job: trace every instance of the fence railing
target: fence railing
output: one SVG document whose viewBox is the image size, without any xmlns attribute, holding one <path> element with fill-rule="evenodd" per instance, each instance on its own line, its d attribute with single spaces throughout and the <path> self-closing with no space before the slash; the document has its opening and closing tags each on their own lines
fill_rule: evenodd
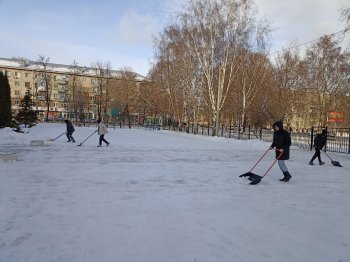
<svg viewBox="0 0 350 262">
<path fill-rule="evenodd" d="M 244 133 L 240 127 L 227 127 L 221 126 L 217 136 L 222 137 L 244 140 L 259 139 L 268 142 L 272 142 L 273 138 L 273 129 L 259 128 L 258 129 L 247 127 Z M 325 128 L 328 132 L 327 143 L 324 150 L 332 152 L 346 153 L 350 155 L 350 128 Z M 312 149 L 314 137 L 324 129 L 324 128 L 312 127 L 311 130 L 300 132 L 289 130 L 290 134 L 291 134 L 292 144 L 301 148 L 308 149 Z M 214 132 L 214 127 L 209 125 L 192 125 L 188 126 L 163 126 L 162 129 L 165 129 L 175 131 L 210 136 L 212 136 Z"/>
</svg>

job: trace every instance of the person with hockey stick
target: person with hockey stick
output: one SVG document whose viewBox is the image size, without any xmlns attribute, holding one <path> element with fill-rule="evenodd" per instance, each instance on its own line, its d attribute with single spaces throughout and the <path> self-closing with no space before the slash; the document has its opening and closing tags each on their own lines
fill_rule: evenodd
<svg viewBox="0 0 350 262">
<path fill-rule="evenodd" d="M 108 133 L 108 131 L 105 125 L 101 120 L 102 119 L 98 119 L 97 124 L 98 122 L 98 135 L 100 135 L 99 140 L 99 145 L 96 147 L 101 147 L 102 145 L 102 141 L 106 143 L 107 147 L 108 147 L 110 143 L 104 139 L 104 135 Z"/>
<path fill-rule="evenodd" d="M 327 139 L 327 132 L 325 129 L 321 131 L 323 132 L 318 134 L 317 134 L 314 140 L 314 143 L 315 153 L 310 161 L 309 160 L 309 165 L 314 165 L 313 161 L 316 159 L 317 156 L 319 163 L 319 165 L 322 165 L 326 163 L 321 161 L 321 152 L 322 148 L 326 145 Z"/>
<path fill-rule="evenodd" d="M 289 159 L 290 152 L 291 140 L 290 133 L 287 131 L 283 129 L 283 125 L 282 121 L 278 121 L 273 124 L 274 131 L 273 138 L 273 142 L 270 147 L 271 150 L 274 149 L 276 150 L 276 160 L 281 153 L 282 153 L 278 160 L 278 164 L 284 176 L 284 177 L 280 179 L 280 181 L 287 182 L 290 180 L 292 176 L 291 176 L 285 163 L 286 162 L 284 161 Z"/>
<path fill-rule="evenodd" d="M 67 124 L 66 125 L 67 128 L 66 135 L 68 139 L 68 140 L 67 142 L 73 141 L 71 142 L 75 143 L 75 141 L 73 137 L 72 136 L 72 135 L 75 130 L 71 122 L 71 120 L 70 122 L 67 118 L 66 120 L 63 121 Z"/>
</svg>

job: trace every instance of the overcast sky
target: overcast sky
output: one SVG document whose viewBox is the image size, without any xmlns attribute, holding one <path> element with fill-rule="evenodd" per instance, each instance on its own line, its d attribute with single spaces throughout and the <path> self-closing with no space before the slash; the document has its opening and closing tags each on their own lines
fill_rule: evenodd
<svg viewBox="0 0 350 262">
<path fill-rule="evenodd" d="M 154 53 L 152 40 L 169 22 L 169 18 L 188 0 L 62 0 L 58 1 L 42 0 L 0 0 L 0 58 L 22 57 L 37 61 L 38 55 L 44 55 L 50 58 L 51 63 L 71 64 L 74 59 L 81 65 L 90 66 L 93 61 L 110 61 L 114 70 L 128 67 L 140 74 L 147 75 Z M 279 50 L 288 46 L 291 42 L 300 43 L 310 41 L 323 35 L 333 33 L 344 29 L 345 24 L 339 20 L 339 9 L 350 6 L 350 0 L 256 0 L 259 16 L 265 16 L 275 30 L 272 35 L 271 50 Z"/>
</svg>

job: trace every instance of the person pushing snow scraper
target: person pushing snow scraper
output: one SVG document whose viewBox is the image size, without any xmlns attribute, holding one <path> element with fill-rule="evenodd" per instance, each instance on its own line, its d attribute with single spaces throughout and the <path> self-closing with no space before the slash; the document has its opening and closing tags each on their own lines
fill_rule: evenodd
<svg viewBox="0 0 350 262">
<path fill-rule="evenodd" d="M 107 147 L 108 147 L 110 143 L 104 139 L 104 135 L 108 133 L 108 131 L 105 125 L 101 120 L 102 119 L 98 119 L 97 124 L 98 122 L 98 135 L 100 135 L 99 140 L 99 145 L 96 147 L 101 147 L 102 145 L 102 141 L 106 143 Z"/>
<path fill-rule="evenodd" d="M 72 136 L 72 135 L 75 130 L 71 122 L 67 119 L 63 121 L 66 123 L 67 131 L 66 133 L 68 140 L 67 142 L 73 141 L 71 142 L 75 143 L 75 141 L 73 137 Z"/>
<path fill-rule="evenodd" d="M 321 152 L 322 148 L 326 145 L 327 139 L 327 132 L 325 129 L 321 131 L 323 132 L 321 133 L 316 135 L 315 140 L 314 138 L 314 143 L 315 153 L 312 158 L 309 162 L 310 165 L 314 165 L 313 161 L 316 159 L 317 156 L 319 163 L 319 165 L 322 165 L 326 163 L 321 161 Z"/>
<path fill-rule="evenodd" d="M 280 181 L 287 182 L 291 179 L 292 176 L 291 176 L 285 163 L 286 162 L 284 161 L 289 159 L 290 152 L 291 140 L 290 133 L 287 131 L 283 129 L 283 125 L 282 121 L 278 121 L 273 124 L 274 131 L 273 138 L 273 142 L 270 147 L 270 149 L 275 149 L 276 151 L 276 159 L 278 159 L 278 164 L 284 176 Z"/>
</svg>

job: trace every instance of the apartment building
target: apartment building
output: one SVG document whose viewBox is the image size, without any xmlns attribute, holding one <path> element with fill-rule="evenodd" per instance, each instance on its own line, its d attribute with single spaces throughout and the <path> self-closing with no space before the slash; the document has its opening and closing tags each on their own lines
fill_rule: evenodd
<svg viewBox="0 0 350 262">
<path fill-rule="evenodd" d="M 21 59 L 12 59 L 0 58 L 0 69 L 8 78 L 11 89 L 12 108 L 15 114 L 18 112 L 20 103 L 24 96 L 28 90 L 33 96 L 34 108 L 38 113 L 39 120 L 45 120 L 47 109 L 47 102 L 49 99 L 49 120 L 53 120 L 65 118 L 71 119 L 76 118 L 93 119 L 98 117 L 98 113 L 103 113 L 104 117 L 108 120 L 111 116 L 112 109 L 118 106 L 118 111 L 123 111 L 121 103 L 126 103 L 119 101 L 119 105 L 117 105 L 115 97 L 106 97 L 106 92 L 113 93 L 117 96 L 112 90 L 118 83 L 121 77 L 122 71 L 110 70 L 109 78 L 96 75 L 96 70 L 88 67 L 74 67 L 67 65 L 48 63 L 45 72 L 42 65 L 38 62 Z M 136 88 L 148 82 L 146 78 L 136 73 L 133 73 L 133 83 Z M 130 111 L 136 114 L 143 111 L 136 103 L 128 105 Z M 50 89 L 46 88 L 45 80 L 49 82 Z M 137 92 L 134 92 L 133 96 L 138 96 Z M 105 87 L 109 84 L 109 90 Z M 72 90 L 76 90 L 74 96 Z"/>
</svg>

